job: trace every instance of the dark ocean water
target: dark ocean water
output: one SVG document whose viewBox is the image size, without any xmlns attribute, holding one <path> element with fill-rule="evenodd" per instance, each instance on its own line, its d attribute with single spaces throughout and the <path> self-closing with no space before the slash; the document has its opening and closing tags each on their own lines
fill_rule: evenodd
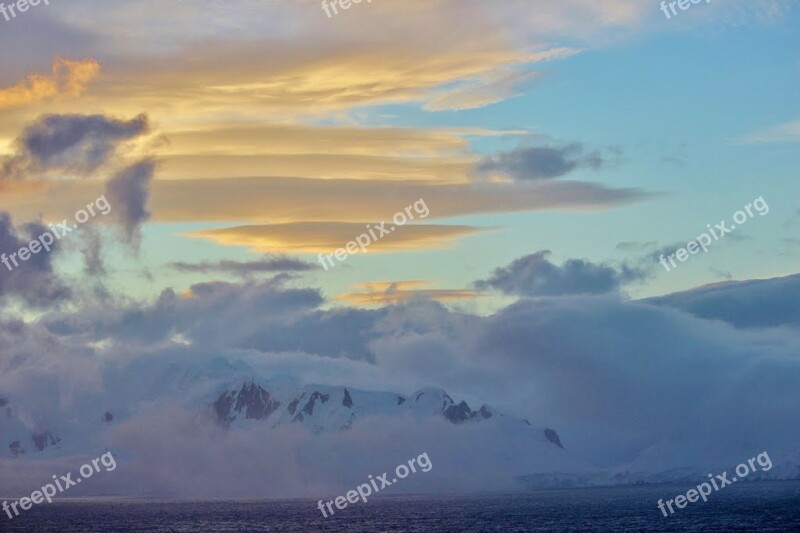
<svg viewBox="0 0 800 533">
<path fill-rule="evenodd" d="M 800 531 L 800 482 L 750 483 L 728 487 L 712 495 L 707 503 L 696 502 L 665 519 L 656 506 L 658 498 L 670 499 L 692 487 L 682 486 L 632 487 L 589 489 L 552 490 L 521 494 L 459 496 L 388 496 L 349 506 L 324 519 L 313 501 L 303 500 L 264 501 L 215 501 L 207 502 L 122 500 L 62 500 L 47 506 L 39 505 L 12 520 L 0 515 L 0 531 L 48 533 L 97 532 L 425 532 L 628 531 Z"/>
</svg>

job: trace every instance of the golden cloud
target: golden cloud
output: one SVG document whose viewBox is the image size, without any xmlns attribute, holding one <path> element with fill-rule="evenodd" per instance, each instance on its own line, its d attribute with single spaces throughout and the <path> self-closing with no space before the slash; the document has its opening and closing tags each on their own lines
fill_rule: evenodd
<svg viewBox="0 0 800 533">
<path fill-rule="evenodd" d="M 495 131 L 479 129 L 431 128 L 406 128 L 277 124 L 239 125 L 209 124 L 191 129 L 184 129 L 166 133 L 164 146 L 160 147 L 160 176 L 167 179 L 218 178 L 229 176 L 258 176 L 269 177 L 298 176 L 318 178 L 396 180 L 425 180 L 441 182 L 465 182 L 470 169 L 479 158 L 470 152 L 467 136 L 526 135 L 526 131 Z"/>
<path fill-rule="evenodd" d="M 148 207 L 153 213 L 152 222 L 228 222 L 235 221 L 258 224 L 317 222 L 373 223 L 391 219 L 394 214 L 422 198 L 430 211 L 429 217 L 438 219 L 457 216 L 544 210 L 573 210 L 588 211 L 608 209 L 649 199 L 656 195 L 633 188 L 615 189 L 587 182 L 566 180 L 518 183 L 437 183 L 422 181 L 394 181 L 293 178 L 225 178 L 221 179 L 169 180 L 156 179 L 152 184 Z M 40 212 L 49 218 L 73 217 L 75 210 L 103 193 L 103 182 L 82 181 L 78 182 L 48 182 L 46 191 L 39 194 L 20 192 L 5 199 L 4 208 L 21 217 L 36 218 Z"/>
<path fill-rule="evenodd" d="M 20 106 L 61 95 L 78 96 L 85 91 L 87 86 L 100 73 L 100 66 L 98 62 L 92 59 L 74 61 L 62 58 L 57 58 L 52 62 L 52 76 L 35 73 L 29 75 L 15 85 L 4 89 L 0 89 L 0 109 Z"/>
<path fill-rule="evenodd" d="M 361 291 L 359 292 L 344 293 L 336 296 L 335 299 L 357 305 L 374 306 L 389 305 L 416 299 L 428 299 L 442 302 L 468 300 L 484 297 L 486 296 L 476 291 L 459 289 L 424 289 L 418 288 L 433 285 L 434 281 L 418 280 L 410 281 L 386 282 L 373 282 L 357 283 L 353 286 Z"/>
<path fill-rule="evenodd" d="M 358 223 L 328 222 L 299 222 L 278 224 L 241 226 L 192 232 L 188 236 L 209 239 L 221 245 L 238 246 L 247 246 L 252 252 L 307 253 L 330 253 L 339 248 L 343 248 L 361 234 L 368 234 L 367 225 Z M 450 247 L 455 239 L 479 232 L 481 229 L 468 226 L 442 225 L 405 225 L 371 243 L 367 249 L 367 253 L 380 253 L 406 251 L 425 249 L 438 249 Z M 386 229 L 390 230 L 390 224 L 386 224 Z M 376 237 L 380 233 L 375 231 Z"/>
</svg>

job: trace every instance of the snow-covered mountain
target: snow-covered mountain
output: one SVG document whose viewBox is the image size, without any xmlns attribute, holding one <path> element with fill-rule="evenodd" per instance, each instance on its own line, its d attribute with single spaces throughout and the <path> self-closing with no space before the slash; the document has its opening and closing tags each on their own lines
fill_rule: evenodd
<svg viewBox="0 0 800 533">
<path fill-rule="evenodd" d="M 249 363 L 210 356 L 206 361 L 136 357 L 128 366 L 110 365 L 81 388 L 65 390 L 57 387 L 0 391 L 0 475 L 0 490 L 26 490 L 29 483 L 38 484 L 43 474 L 34 463 L 73 465 L 111 449 L 120 460 L 120 469 L 109 481 L 115 494 L 155 494 L 206 497 L 225 496 L 304 495 L 351 485 L 364 475 L 402 460 L 406 454 L 428 452 L 436 465 L 432 473 L 403 485 L 409 490 L 497 490 L 568 486 L 590 486 L 691 481 L 704 478 L 709 471 L 720 471 L 761 451 L 722 444 L 688 466 L 681 458 L 698 455 L 693 442 L 658 442 L 642 450 L 631 463 L 598 469 L 574 454 L 576 445 L 563 440 L 556 429 L 504 413 L 486 404 L 470 404 L 432 386 L 409 393 L 364 390 L 346 385 L 301 384 L 295 378 L 268 376 Z M 769 471 L 752 475 L 753 479 L 800 479 L 800 457 L 769 450 L 776 466 Z M 186 484 L 198 472 L 205 472 L 214 483 Z M 27 480 L 18 476 L 25 468 L 31 472 Z M 267 475 L 272 483 L 265 486 L 260 475 Z"/>
<path fill-rule="evenodd" d="M 440 417 L 452 424 L 476 423 L 492 419 L 502 426 L 511 427 L 523 427 L 528 430 L 532 438 L 544 440 L 559 448 L 564 448 L 555 430 L 547 428 L 535 428 L 527 421 L 505 416 L 485 404 L 475 411 L 464 401 L 457 402 L 443 390 L 432 387 L 423 388 L 407 396 L 395 393 L 362 391 L 343 387 L 313 385 L 303 387 L 298 390 L 280 388 L 268 389 L 252 380 L 225 391 L 213 403 L 210 410 L 218 423 L 226 427 L 244 425 L 257 421 L 275 427 L 288 424 L 301 424 L 316 433 L 341 431 L 349 428 L 359 420 L 371 417 L 392 417 L 411 416 L 417 419 L 429 417 Z"/>
<path fill-rule="evenodd" d="M 107 430 L 159 405 L 174 400 L 176 391 L 182 393 L 184 407 L 196 411 L 198 417 L 208 416 L 220 426 L 232 431 L 260 424 L 272 429 L 289 425 L 302 427 L 315 434 L 340 432 L 351 428 L 360 421 L 372 418 L 410 418 L 417 421 L 438 418 L 453 425 L 491 423 L 491 430 L 519 434 L 521 438 L 560 449 L 564 447 L 554 429 L 532 426 L 528 421 L 506 416 L 485 404 L 474 410 L 464 401 L 457 402 L 444 390 L 432 387 L 422 388 L 409 395 L 387 392 L 366 391 L 342 386 L 308 385 L 297 388 L 290 384 L 249 379 L 222 383 L 212 393 L 204 378 L 208 375 L 191 370 L 176 375 L 171 387 L 167 387 L 163 398 L 141 398 L 142 388 L 117 389 L 120 394 L 138 392 L 128 397 L 89 393 L 74 400 L 77 405 L 73 412 L 62 413 L 61 417 L 45 416 L 16 403 L 9 397 L 0 397 L 0 457 L 52 457 L 64 454 L 90 452 L 92 448 L 102 447 L 103 435 Z"/>
</svg>

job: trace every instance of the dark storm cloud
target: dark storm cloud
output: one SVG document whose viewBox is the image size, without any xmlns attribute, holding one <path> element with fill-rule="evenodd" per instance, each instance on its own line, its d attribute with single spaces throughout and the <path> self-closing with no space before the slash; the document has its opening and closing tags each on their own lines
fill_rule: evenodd
<svg viewBox="0 0 800 533">
<path fill-rule="evenodd" d="M 324 301 L 318 290 L 284 288 L 282 275 L 269 280 L 239 284 L 216 282 L 196 284 L 184 296 L 165 289 L 154 304 L 145 306 L 121 306 L 115 310 L 104 306 L 78 313 L 53 314 L 44 322 L 52 333 L 65 336 L 86 335 L 94 339 L 113 338 L 124 344 L 145 345 L 163 342 L 178 334 L 190 341 L 206 347 L 252 349 L 267 352 L 295 351 L 326 356 L 368 360 L 372 358 L 368 345 L 370 337 L 365 333 L 384 312 L 347 309 L 324 311 L 317 309 Z"/>
<path fill-rule="evenodd" d="M 124 230 L 127 243 L 137 248 L 140 240 L 140 227 L 151 215 L 147 208 L 150 186 L 155 170 L 155 163 L 151 160 L 145 160 L 134 164 L 118 172 L 107 184 L 106 188 L 108 198 Z"/>
<path fill-rule="evenodd" d="M 646 300 L 650 304 L 680 309 L 702 318 L 722 320 L 739 328 L 794 326 L 800 325 L 800 273 L 791 276 L 761 280 L 734 281 L 717 284 Z"/>
<path fill-rule="evenodd" d="M 187 273 L 222 273 L 245 277 L 251 275 L 260 273 L 309 271 L 318 268 L 316 265 L 286 256 L 266 256 L 261 259 L 252 261 L 242 261 L 223 260 L 216 262 L 206 262 L 196 263 L 176 262 L 171 264 L 172 268 Z"/>
<path fill-rule="evenodd" d="M 17 140 L 17 153 L 5 161 L 0 172 L 0 179 L 28 179 L 40 173 L 56 171 L 74 176 L 81 177 L 92 173 L 109 161 L 116 151 L 120 143 L 134 138 L 148 131 L 148 120 L 146 115 L 140 115 L 129 121 L 118 120 L 99 115 L 88 115 L 69 114 L 65 115 L 45 115 L 26 128 Z"/>
<path fill-rule="evenodd" d="M 518 181 L 528 181 L 558 178 L 580 168 L 587 168 L 598 170 L 610 164 L 610 160 L 599 151 L 584 153 L 584 147 L 579 143 L 572 143 L 559 147 L 544 147 L 528 146 L 518 147 L 510 151 L 497 153 L 485 158 L 474 167 L 474 174 L 481 176 L 487 176 L 498 174 L 513 178 Z M 612 153 L 617 157 L 621 154 L 615 148 Z"/>
<path fill-rule="evenodd" d="M 619 291 L 625 284 L 643 279 L 646 275 L 644 270 L 626 265 L 616 266 L 597 264 L 581 259 L 570 259 L 560 266 L 554 264 L 547 258 L 552 254 L 547 249 L 515 260 L 507 266 L 495 269 L 490 278 L 475 282 L 476 287 L 480 290 L 494 289 L 509 295 L 528 296 L 556 296 L 578 294 L 603 294 Z"/>
<path fill-rule="evenodd" d="M 54 242 L 49 253 L 42 249 L 36 254 L 31 254 L 27 261 L 16 258 L 20 266 L 15 266 L 8 256 L 19 251 L 23 247 L 27 247 L 29 243 L 43 234 L 50 231 L 49 228 L 39 223 L 29 223 L 16 228 L 8 212 L 0 212 L 0 253 L 13 269 L 9 270 L 5 264 L 0 264 L 0 298 L 12 297 L 36 307 L 45 307 L 64 300 L 70 296 L 70 291 L 53 272 L 52 261 L 53 255 L 59 248 L 58 240 Z"/>
</svg>

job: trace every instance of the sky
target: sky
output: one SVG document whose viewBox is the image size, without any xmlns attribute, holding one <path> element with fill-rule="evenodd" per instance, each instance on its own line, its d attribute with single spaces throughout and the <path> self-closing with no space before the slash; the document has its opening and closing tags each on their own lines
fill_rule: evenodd
<svg viewBox="0 0 800 533">
<path fill-rule="evenodd" d="M 502 304 L 495 295 L 470 292 L 471 282 L 520 256 L 551 249 L 554 261 L 581 258 L 598 263 L 642 260 L 642 252 L 620 243 L 665 246 L 690 239 L 761 195 L 772 209 L 772 216 L 753 224 L 710 256 L 701 255 L 672 272 L 657 270 L 626 289 L 634 296 L 653 296 L 730 278 L 764 277 L 795 272 L 797 250 L 786 227 L 794 218 L 790 173 L 797 164 L 797 58 L 796 10 L 788 2 L 729 2 L 695 6 L 669 18 L 646 2 L 567 2 L 560 6 L 505 2 L 491 8 L 480 2 L 385 2 L 355 7 L 329 18 L 311 2 L 130 2 L 115 10 L 79 1 L 37 7 L 4 22 L 0 146 L 6 158 L 14 155 L 19 134 L 44 114 L 99 114 L 121 121 L 145 114 L 148 131 L 120 141 L 112 158 L 87 176 L 68 175 L 61 169 L 24 178 L 26 182 L 42 182 L 50 197 L 35 186 L 6 195 L 4 208 L 17 217 L 56 220 L 86 203 L 57 191 L 64 186 L 85 197 L 115 170 L 138 157 L 155 159 L 147 217 L 136 254 L 110 252 L 107 283 L 118 291 L 156 296 L 166 285 L 182 290 L 207 278 L 207 273 L 175 272 L 174 261 L 254 261 L 262 254 L 289 254 L 314 264 L 361 233 L 357 225 L 385 221 L 420 197 L 428 203 L 427 233 L 408 228 L 331 268 L 306 275 L 337 306 L 366 283 L 426 281 L 428 289 L 455 291 L 451 300 L 483 314 Z M 550 149 L 563 167 L 544 177 L 531 168 L 478 171 L 483 160 L 526 149 Z M 460 23 L 444 33 L 437 22 L 452 16 Z M 414 29 L 415 43 L 397 43 L 410 24 Z M 189 22 L 179 31 L 163 21 L 180 16 Z M 454 190 L 425 198 L 425 192 L 443 186 Z M 760 261 L 735 259 L 758 254 Z M 527 165 L 548 164 L 531 158 Z"/>
<path fill-rule="evenodd" d="M 328 16 L 319 1 L 52 0 L 0 21 L 0 251 L 9 254 L 91 204 L 98 213 L 14 269 L 0 265 L 0 393 L 20 397 L 57 380 L 62 411 L 81 387 L 106 389 L 105 374 L 138 358 L 245 359 L 266 376 L 294 375 L 304 382 L 409 392 L 425 385 L 436 385 L 476 402 L 490 401 L 516 416 L 552 421 L 592 464 L 622 464 L 666 443 L 675 462 L 706 457 L 686 442 L 711 442 L 720 431 L 741 444 L 757 434 L 788 454 L 797 435 L 779 423 L 800 401 L 786 377 L 799 375 L 796 284 L 800 283 L 800 186 L 796 177 L 800 162 L 800 8 L 790 0 L 716 0 L 694 4 L 668 18 L 655 0 L 374 0 Z M 330 255 L 408 207 L 416 218 L 340 261 Z M 681 260 L 681 250 L 741 209 L 737 227 Z M 667 405 L 694 413 L 666 423 L 658 415 Z M 746 430 L 720 413 L 737 407 L 751 423 Z M 51 419 L 40 407 L 31 407 L 30 420 Z M 787 403 L 774 408 L 764 384 Z M 142 417 L 130 427 L 161 427 Z M 751 390 L 729 399 L 730 386 Z"/>
</svg>

